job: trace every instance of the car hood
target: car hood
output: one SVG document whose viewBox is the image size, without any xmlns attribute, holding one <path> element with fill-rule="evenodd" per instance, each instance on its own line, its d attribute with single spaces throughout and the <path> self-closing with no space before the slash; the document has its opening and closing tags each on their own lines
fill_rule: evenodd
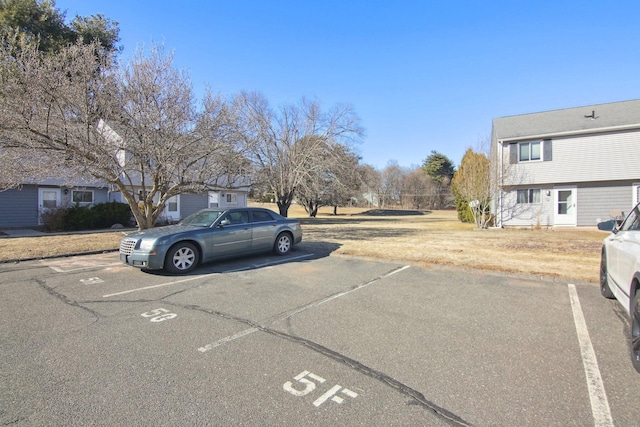
<svg viewBox="0 0 640 427">
<path fill-rule="evenodd" d="M 204 229 L 204 227 L 182 225 L 173 225 L 161 227 L 139 231 L 131 233 L 126 236 L 128 238 L 132 238 L 137 240 L 142 238 L 153 239 L 157 239 L 165 236 L 177 234 L 187 232 Z"/>
</svg>

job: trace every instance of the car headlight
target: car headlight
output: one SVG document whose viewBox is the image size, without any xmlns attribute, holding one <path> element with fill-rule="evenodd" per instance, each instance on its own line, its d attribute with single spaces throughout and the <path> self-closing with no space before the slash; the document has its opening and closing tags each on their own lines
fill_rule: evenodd
<svg viewBox="0 0 640 427">
<path fill-rule="evenodd" d="M 154 245 L 155 241 L 151 240 L 145 240 L 143 239 L 140 244 L 140 250 L 147 250 L 147 251 L 152 249 Z"/>
</svg>

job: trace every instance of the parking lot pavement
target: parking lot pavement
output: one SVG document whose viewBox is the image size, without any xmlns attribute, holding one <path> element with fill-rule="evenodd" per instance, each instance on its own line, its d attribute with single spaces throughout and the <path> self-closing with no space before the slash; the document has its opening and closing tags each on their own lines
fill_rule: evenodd
<svg viewBox="0 0 640 427">
<path fill-rule="evenodd" d="M 0 367 L 4 385 L 0 390 L 0 423 L 22 425 L 146 424 L 259 425 L 635 425 L 640 416 L 636 401 L 640 391 L 640 379 L 628 361 L 624 313 L 600 296 L 597 284 L 567 284 L 530 278 L 445 269 L 423 269 L 402 264 L 314 254 L 299 250 L 285 258 L 265 256 L 207 265 L 186 276 L 148 273 L 119 264 L 116 253 L 0 266 Z M 588 359 L 589 347 L 596 357 Z"/>
</svg>

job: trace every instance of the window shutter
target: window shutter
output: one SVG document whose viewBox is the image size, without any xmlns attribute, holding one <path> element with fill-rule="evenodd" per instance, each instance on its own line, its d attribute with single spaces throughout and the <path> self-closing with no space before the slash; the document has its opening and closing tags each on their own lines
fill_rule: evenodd
<svg viewBox="0 0 640 427">
<path fill-rule="evenodd" d="M 518 155 L 518 144 L 516 143 L 512 143 L 510 144 L 509 145 L 510 149 L 509 158 L 509 163 L 511 164 L 515 164 L 517 163 Z"/>
<path fill-rule="evenodd" d="M 543 151 L 544 149 L 543 156 L 543 160 L 546 161 L 552 161 L 552 141 L 551 139 L 547 139 L 543 141 Z"/>
</svg>

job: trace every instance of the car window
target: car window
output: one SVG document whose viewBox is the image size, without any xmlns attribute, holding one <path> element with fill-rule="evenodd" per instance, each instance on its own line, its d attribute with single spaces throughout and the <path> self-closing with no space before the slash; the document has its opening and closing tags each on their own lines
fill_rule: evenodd
<svg viewBox="0 0 640 427">
<path fill-rule="evenodd" d="M 222 221 L 228 220 L 230 225 L 245 224 L 249 222 L 249 216 L 247 211 L 233 211 L 235 212 L 230 212 L 226 214 Z"/>
<path fill-rule="evenodd" d="M 273 221 L 274 219 L 268 212 L 264 211 L 252 211 L 252 222 L 262 222 Z"/>
<path fill-rule="evenodd" d="M 197 212 L 181 221 L 180 224 L 185 225 L 195 226 L 208 227 L 221 215 L 222 211 L 201 211 Z"/>
<path fill-rule="evenodd" d="M 636 231 L 640 230 L 640 213 L 637 205 L 628 216 L 624 222 L 621 227 L 621 231 Z"/>
</svg>

